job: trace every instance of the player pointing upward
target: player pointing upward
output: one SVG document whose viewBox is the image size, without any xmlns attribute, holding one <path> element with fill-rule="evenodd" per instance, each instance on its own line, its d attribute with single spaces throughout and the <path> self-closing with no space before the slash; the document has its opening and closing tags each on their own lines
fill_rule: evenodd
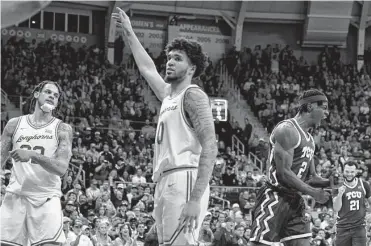
<svg viewBox="0 0 371 246">
<path fill-rule="evenodd" d="M 58 105 L 61 89 L 57 84 L 51 81 L 44 81 L 36 87 L 32 95 L 33 99 L 31 106 L 35 108 L 33 113 L 12 119 L 8 122 L 3 132 L 1 140 L 1 167 L 3 168 L 9 156 L 12 158 L 13 166 L 11 178 L 0 210 L 1 222 L 1 231 L 0 235 L 1 245 L 38 245 L 57 245 L 65 242 L 65 236 L 63 232 L 62 213 L 60 201 L 61 193 L 61 176 L 66 172 L 71 155 L 72 141 L 72 131 L 71 127 L 52 116 L 52 112 Z"/>
<path fill-rule="evenodd" d="M 271 165 L 269 172 L 269 181 L 266 186 L 261 188 L 258 194 L 256 206 L 253 211 L 253 222 L 251 236 L 250 240 L 256 245 L 273 245 L 274 242 L 283 242 L 289 246 L 309 246 L 309 238 L 311 234 L 308 221 L 305 219 L 304 204 L 301 194 L 306 194 L 312 196 L 317 202 L 324 203 L 329 199 L 329 194 L 320 189 L 314 188 L 304 182 L 311 176 L 312 183 L 325 187 L 330 185 L 329 180 L 324 180 L 316 175 L 313 160 L 315 148 L 314 140 L 308 132 L 309 128 L 318 126 L 321 120 L 327 116 L 328 112 L 328 102 L 326 97 L 322 92 L 315 90 L 310 90 L 304 92 L 300 100 L 300 107 L 299 112 L 295 117 L 279 123 L 273 131 L 270 137 L 270 141 L 272 146 L 272 152 L 270 157 Z"/>
<path fill-rule="evenodd" d="M 192 78 L 200 75 L 204 69 L 206 58 L 202 51 L 202 47 L 196 42 L 180 38 L 173 40 L 166 48 L 167 58 L 165 82 L 157 71 L 155 65 L 135 35 L 128 17 L 123 10 L 119 9 L 119 13 L 114 13 L 113 16 L 123 28 L 126 37 L 141 74 L 146 80 L 162 103 L 157 129 L 153 180 L 157 183 L 155 194 L 155 206 L 154 215 L 156 222 L 159 241 L 160 245 L 195 245 L 198 237 L 199 227 L 207 211 L 209 195 L 209 182 L 217 152 L 214 124 L 208 97 L 198 86 L 191 84 Z"/>
</svg>

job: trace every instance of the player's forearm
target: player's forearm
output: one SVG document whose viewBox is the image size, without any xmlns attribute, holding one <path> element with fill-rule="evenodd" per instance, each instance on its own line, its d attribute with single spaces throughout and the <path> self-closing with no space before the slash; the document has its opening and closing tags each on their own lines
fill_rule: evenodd
<svg viewBox="0 0 371 246">
<path fill-rule="evenodd" d="M 325 179 L 321 177 L 317 176 L 313 176 L 307 183 L 311 186 L 321 188 L 325 188 L 330 186 L 330 181 L 329 179 Z"/>
<path fill-rule="evenodd" d="M 1 169 L 2 171 L 5 167 L 5 165 L 9 157 L 9 151 L 11 151 L 11 144 L 9 140 L 9 143 L 8 143 L 4 141 L 2 141 L 1 143 L 0 141 L 1 155 Z"/>
<path fill-rule="evenodd" d="M 290 170 L 286 170 L 282 172 L 282 174 L 277 173 L 277 178 L 279 182 L 280 183 L 286 186 L 286 187 L 295 189 L 305 194 L 312 196 L 316 191 L 314 188 L 304 182 L 300 179 Z"/>
<path fill-rule="evenodd" d="M 201 154 L 199 163 L 198 172 L 195 184 L 190 196 L 190 201 L 194 201 L 199 202 L 202 197 L 205 191 L 208 186 L 213 170 L 214 166 L 214 162 L 216 158 L 218 150 L 217 149 L 215 144 L 213 145 L 207 149 L 203 149 Z"/>
<path fill-rule="evenodd" d="M 135 34 L 133 29 L 129 29 L 131 30 L 124 30 L 124 34 L 127 38 L 129 45 L 137 65 L 140 71 L 147 70 L 157 70 L 155 65 L 152 59 L 148 54 L 140 42 Z"/>
<path fill-rule="evenodd" d="M 342 194 L 338 194 L 337 196 L 333 198 L 333 208 L 335 212 L 341 211 L 340 210 L 342 206 Z"/>
<path fill-rule="evenodd" d="M 52 173 L 56 175 L 62 176 L 67 170 L 69 162 L 69 160 L 58 160 L 57 158 L 49 157 L 33 152 L 32 151 L 31 158 L 32 163 L 35 163 L 40 165 L 47 171 Z"/>
<path fill-rule="evenodd" d="M 288 166 L 292 167 L 290 166 L 292 165 L 287 165 L 287 163 L 292 163 L 292 155 L 291 155 L 285 151 L 275 151 L 274 155 L 274 159 L 277 164 L 276 165 L 280 168 L 277 168 L 277 178 L 280 184 L 282 184 L 286 187 L 295 189 L 305 194 L 313 196 L 315 189 L 304 182 L 295 175 Z"/>
<path fill-rule="evenodd" d="M 0 141 L 1 157 L 0 155 L 1 161 L 1 169 L 3 170 L 8 159 L 10 154 L 9 153 L 12 149 L 12 138 L 17 125 L 18 125 L 18 118 L 13 118 L 11 119 L 10 119 L 3 130 Z"/>
</svg>

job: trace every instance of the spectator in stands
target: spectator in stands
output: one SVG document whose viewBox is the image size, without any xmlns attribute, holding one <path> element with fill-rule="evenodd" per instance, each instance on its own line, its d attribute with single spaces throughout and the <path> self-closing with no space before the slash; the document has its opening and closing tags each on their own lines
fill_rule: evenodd
<svg viewBox="0 0 371 246">
<path fill-rule="evenodd" d="M 225 220 L 224 224 L 214 233 L 214 238 L 213 245 L 218 246 L 231 245 L 235 245 L 237 242 L 237 238 L 235 237 L 234 230 L 234 221 L 232 218 L 228 217 Z"/>
<path fill-rule="evenodd" d="M 248 240 L 245 239 L 244 234 L 245 230 L 244 226 L 240 225 L 237 225 L 235 228 L 235 232 L 237 243 L 237 245 L 241 246 L 244 245 L 248 245 Z"/>
<path fill-rule="evenodd" d="M 237 184 L 236 175 L 232 172 L 233 168 L 229 166 L 226 169 L 226 174 L 225 172 L 222 176 L 222 180 L 221 180 L 223 185 L 228 186 L 233 186 Z"/>
<path fill-rule="evenodd" d="M 210 227 L 210 225 L 211 221 L 205 219 L 202 224 L 199 236 L 199 242 L 203 243 L 206 246 L 210 246 L 214 239 L 214 234 Z"/>
</svg>

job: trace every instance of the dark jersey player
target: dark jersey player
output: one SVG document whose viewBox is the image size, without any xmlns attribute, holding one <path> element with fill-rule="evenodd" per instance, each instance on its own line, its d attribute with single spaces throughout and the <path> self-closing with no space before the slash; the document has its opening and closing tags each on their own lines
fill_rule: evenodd
<svg viewBox="0 0 371 246">
<path fill-rule="evenodd" d="M 317 127 L 320 123 L 328 114 L 328 102 L 326 96 L 321 92 L 317 90 L 310 90 L 304 92 L 300 99 L 300 104 L 299 113 L 293 118 L 280 122 L 273 131 L 270 137 L 270 141 L 272 149 L 270 156 L 270 162 L 269 179 L 265 186 L 259 190 L 256 204 L 253 210 L 253 222 L 250 241 L 255 245 L 277 245 L 281 242 L 288 246 L 309 246 L 311 234 L 309 221 L 307 221 L 305 214 L 305 204 L 301 194 L 311 195 L 317 202 L 324 203 L 328 201 L 330 194 L 319 188 L 314 188 L 310 184 L 320 187 L 326 187 L 330 185 L 330 181 L 320 178 L 315 172 L 313 158 L 315 147 L 313 138 L 308 132 L 309 128 Z"/>
<path fill-rule="evenodd" d="M 366 206 L 371 200 L 370 188 L 368 183 L 356 177 L 357 170 L 357 166 L 355 162 L 346 162 L 344 165 L 343 176 L 344 174 L 344 183 L 338 190 L 338 195 L 334 197 L 333 202 L 334 211 L 338 213 L 336 228 L 336 233 L 335 246 L 365 246 L 367 241 L 365 225 Z"/>
</svg>

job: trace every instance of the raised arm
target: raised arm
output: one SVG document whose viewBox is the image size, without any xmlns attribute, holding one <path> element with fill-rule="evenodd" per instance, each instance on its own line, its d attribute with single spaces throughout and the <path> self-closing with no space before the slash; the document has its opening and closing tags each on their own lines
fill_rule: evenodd
<svg viewBox="0 0 371 246">
<path fill-rule="evenodd" d="M 218 150 L 216 144 L 216 140 L 214 122 L 208 96 L 200 89 L 196 88 L 189 88 L 186 92 L 184 98 L 183 105 L 186 115 L 198 138 L 202 147 L 202 149 L 198 169 L 198 173 L 195 184 L 190 196 L 190 201 L 199 202 L 207 187 L 213 170 Z"/>
<path fill-rule="evenodd" d="M 72 155 L 72 148 L 73 132 L 71 126 L 65 123 L 61 123 L 58 128 L 58 132 L 59 144 L 57 149 L 53 157 L 47 157 L 36 152 L 32 151 L 31 158 L 32 162 L 40 165 L 46 170 L 54 174 L 61 176 L 66 172 Z"/>
<path fill-rule="evenodd" d="M 0 142 L 1 146 L 1 169 L 3 170 L 5 167 L 6 162 L 9 156 L 9 151 L 13 150 L 12 149 L 12 137 L 17 127 L 18 122 L 19 118 L 17 117 L 18 118 L 13 118 L 8 121 L 3 131 Z"/>
<path fill-rule="evenodd" d="M 113 13 L 112 17 L 119 22 L 121 26 L 124 30 L 123 34 L 125 35 L 128 41 L 129 46 L 132 52 L 137 65 L 139 70 L 141 74 L 146 80 L 152 89 L 159 100 L 162 101 L 168 94 L 170 90 L 170 84 L 165 83 L 163 79 L 157 71 L 156 67 L 152 59 L 141 44 L 134 32 L 129 18 L 123 10 L 117 7 L 119 13 Z"/>
<path fill-rule="evenodd" d="M 310 186 L 304 182 L 291 170 L 293 159 L 295 145 L 298 143 L 299 139 L 296 130 L 293 125 L 287 122 L 283 122 L 276 129 L 274 133 L 274 137 L 275 143 L 274 145 L 273 156 L 276 166 L 277 174 L 277 178 L 280 183 L 287 187 L 295 189 L 305 194 L 315 197 L 318 190 Z"/>
</svg>

